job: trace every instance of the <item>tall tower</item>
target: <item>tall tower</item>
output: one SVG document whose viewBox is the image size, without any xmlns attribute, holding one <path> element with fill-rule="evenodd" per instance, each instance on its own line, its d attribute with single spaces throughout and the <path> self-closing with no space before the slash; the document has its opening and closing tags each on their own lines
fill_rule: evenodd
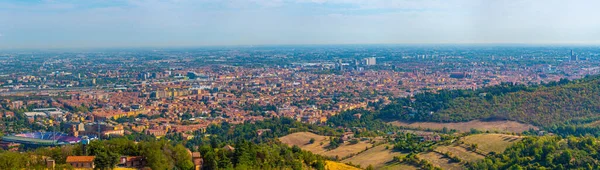
<svg viewBox="0 0 600 170">
<path fill-rule="evenodd" d="M 571 56 L 570 60 L 573 61 L 578 61 L 578 56 L 573 52 L 575 51 L 571 50 Z"/>
<path fill-rule="evenodd" d="M 89 138 L 87 137 L 89 136 L 84 136 L 80 142 L 82 144 L 82 148 L 84 156 L 87 156 L 88 155 L 87 150 L 87 146 L 90 142 Z"/>
<path fill-rule="evenodd" d="M 366 65 L 376 65 L 376 58 L 374 57 L 369 57 L 371 58 L 366 58 L 365 61 L 366 61 Z"/>
</svg>

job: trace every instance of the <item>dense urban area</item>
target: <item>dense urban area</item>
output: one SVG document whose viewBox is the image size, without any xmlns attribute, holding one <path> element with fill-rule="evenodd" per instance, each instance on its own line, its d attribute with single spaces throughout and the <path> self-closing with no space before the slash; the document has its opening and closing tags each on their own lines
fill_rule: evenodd
<svg viewBox="0 0 600 170">
<path fill-rule="evenodd" d="M 131 49 L 0 51 L 0 169 L 20 169 L 30 167 L 58 169 L 87 168 L 110 169 L 114 168 L 153 169 L 525 169 L 546 168 L 551 169 L 600 168 L 598 147 L 600 100 L 600 48 L 584 46 L 465 45 L 323 45 L 319 46 L 279 46 Z"/>
</svg>

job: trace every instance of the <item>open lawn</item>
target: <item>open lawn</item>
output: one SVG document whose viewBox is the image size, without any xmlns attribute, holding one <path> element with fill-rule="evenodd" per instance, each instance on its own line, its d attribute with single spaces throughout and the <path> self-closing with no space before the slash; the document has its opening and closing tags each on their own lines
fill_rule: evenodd
<svg viewBox="0 0 600 170">
<path fill-rule="evenodd" d="M 511 132 L 520 133 L 529 130 L 530 128 L 539 129 L 533 125 L 525 124 L 513 121 L 487 121 L 473 120 L 475 121 L 452 123 L 446 123 L 424 122 L 418 122 L 410 123 L 398 121 L 388 122 L 391 124 L 396 126 L 400 126 L 413 128 L 434 129 L 442 129 L 445 127 L 449 129 L 454 129 L 463 132 L 469 132 L 472 128 L 483 131 L 488 131 Z"/>
<path fill-rule="evenodd" d="M 476 134 L 474 135 L 470 135 L 465 137 L 461 139 L 466 145 L 473 144 L 477 144 L 478 146 L 477 148 L 479 152 L 485 153 L 494 152 L 499 153 L 504 152 L 505 149 L 511 144 L 518 141 L 522 140 L 521 136 L 508 135 L 502 134 Z"/>
<path fill-rule="evenodd" d="M 384 166 L 389 162 L 393 160 L 394 156 L 398 156 L 403 154 L 399 152 L 393 152 L 392 147 L 394 146 L 388 145 L 379 145 L 359 154 L 344 160 L 341 162 L 348 163 L 352 162 L 351 163 L 356 165 L 360 165 L 362 168 L 367 167 L 371 165 L 375 168 L 379 168 Z M 390 147 L 388 148 L 390 149 L 386 149 L 386 146 Z"/>
<path fill-rule="evenodd" d="M 325 136 L 318 135 L 308 132 L 296 132 L 298 133 L 293 133 L 280 138 L 278 139 L 282 142 L 290 146 L 298 146 L 304 150 L 310 151 L 317 154 L 329 157 L 335 157 L 342 158 L 361 151 L 365 150 L 365 148 L 374 146 L 366 141 L 362 141 L 356 144 L 351 144 L 347 143 L 340 145 L 337 149 L 328 150 L 324 148 L 329 145 L 329 137 Z M 309 142 L 311 138 L 315 138 L 315 142 L 311 144 Z"/>
</svg>

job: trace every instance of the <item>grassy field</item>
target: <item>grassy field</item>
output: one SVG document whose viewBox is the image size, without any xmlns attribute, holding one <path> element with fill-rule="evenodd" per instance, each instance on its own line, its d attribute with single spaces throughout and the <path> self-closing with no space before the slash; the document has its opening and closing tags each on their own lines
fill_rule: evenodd
<svg viewBox="0 0 600 170">
<path fill-rule="evenodd" d="M 359 170 L 361 169 L 352 166 L 346 165 L 347 164 L 331 161 L 326 161 L 325 164 L 325 169 L 328 170 Z"/>
<path fill-rule="evenodd" d="M 348 163 L 352 162 L 351 163 L 356 165 L 360 165 L 362 167 L 367 167 L 371 165 L 375 168 L 380 168 L 386 166 L 386 163 L 392 161 L 395 156 L 398 156 L 403 154 L 399 152 L 392 152 L 394 151 L 390 148 L 394 147 L 390 145 L 379 145 L 359 154 L 344 160 L 341 162 Z M 386 149 L 386 146 L 390 147 L 388 148 L 390 149 Z"/>
<path fill-rule="evenodd" d="M 350 155 L 364 150 L 368 147 L 372 147 L 373 145 L 365 141 L 362 141 L 356 144 L 352 144 L 346 143 L 333 150 L 326 150 L 325 147 L 329 145 L 329 137 L 325 136 L 318 135 L 308 132 L 298 132 L 296 133 L 290 134 L 286 136 L 279 138 L 280 141 L 290 146 L 294 146 L 294 145 L 298 146 L 304 150 L 310 151 L 316 154 L 331 157 L 336 157 L 342 158 Z M 315 142 L 311 144 L 309 142 L 311 138 L 315 138 Z"/>
<path fill-rule="evenodd" d="M 323 147 L 328 145 L 328 137 L 319 135 L 313 133 L 307 132 L 298 132 L 296 133 L 290 134 L 280 138 L 279 139 L 281 142 L 286 144 L 290 146 L 294 146 L 295 145 L 300 147 L 304 150 L 310 151 L 317 154 L 322 153 L 326 150 Z M 309 142 L 311 138 L 315 138 L 315 142 L 311 144 L 309 144 Z M 320 145 L 321 142 L 323 142 L 323 145 Z"/>
<path fill-rule="evenodd" d="M 444 158 L 443 155 L 440 154 L 435 152 L 429 152 L 425 153 L 419 153 L 417 156 L 421 159 L 422 159 L 426 160 L 434 165 L 434 166 L 439 167 L 445 170 L 459 170 L 466 169 L 459 163 L 451 163 L 449 159 L 448 158 Z"/>
<path fill-rule="evenodd" d="M 442 129 L 445 127 L 449 129 L 454 129 L 463 132 L 469 132 L 472 128 L 477 129 L 483 131 L 488 131 L 511 132 L 520 133 L 529 130 L 530 128 L 539 129 L 532 125 L 525 124 L 513 121 L 493 121 L 485 122 L 477 120 L 473 120 L 475 121 L 452 123 L 445 123 L 425 122 L 421 122 L 409 123 L 397 121 L 389 122 L 393 125 L 415 128 L 432 129 Z"/>
<path fill-rule="evenodd" d="M 418 154 L 419 158 L 426 160 L 430 162 L 434 165 L 439 167 L 443 169 L 463 169 L 465 168 L 461 165 L 465 162 L 471 162 L 483 159 L 485 157 L 481 154 L 487 154 L 490 152 L 502 153 L 509 145 L 522 139 L 523 138 L 519 136 L 500 134 L 476 134 L 464 137 L 459 140 L 465 143 L 461 145 L 440 146 L 436 147 L 434 152 L 422 153 Z M 439 153 L 445 153 L 448 152 L 454 156 L 456 156 L 461 159 L 463 163 L 452 162 Z M 464 148 L 471 144 L 478 144 L 477 153 L 470 151 Z"/>
<path fill-rule="evenodd" d="M 522 140 L 522 137 L 518 136 L 509 135 L 501 134 L 476 134 L 474 135 L 470 135 L 465 137 L 461 139 L 466 145 L 473 144 L 477 144 L 479 152 L 486 153 L 493 152 L 500 153 L 504 151 L 509 145 L 515 142 Z"/>
<path fill-rule="evenodd" d="M 435 151 L 442 153 L 444 153 L 448 152 L 464 161 L 471 162 L 483 159 L 485 157 L 481 155 L 480 154 L 469 151 L 467 151 L 464 147 L 456 146 L 440 146 L 435 149 Z"/>
</svg>

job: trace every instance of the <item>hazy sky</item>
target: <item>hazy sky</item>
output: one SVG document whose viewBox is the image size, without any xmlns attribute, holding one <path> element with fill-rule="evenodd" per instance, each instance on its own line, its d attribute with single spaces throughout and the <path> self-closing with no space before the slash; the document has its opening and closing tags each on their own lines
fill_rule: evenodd
<svg viewBox="0 0 600 170">
<path fill-rule="evenodd" d="M 524 43 L 547 44 L 600 44 L 600 1 L 596 0 L 41 0 L 0 0 L 0 49 L 21 48 L 121 47 L 156 47 L 179 46 L 291 44 L 372 44 L 441 43 Z"/>
</svg>

